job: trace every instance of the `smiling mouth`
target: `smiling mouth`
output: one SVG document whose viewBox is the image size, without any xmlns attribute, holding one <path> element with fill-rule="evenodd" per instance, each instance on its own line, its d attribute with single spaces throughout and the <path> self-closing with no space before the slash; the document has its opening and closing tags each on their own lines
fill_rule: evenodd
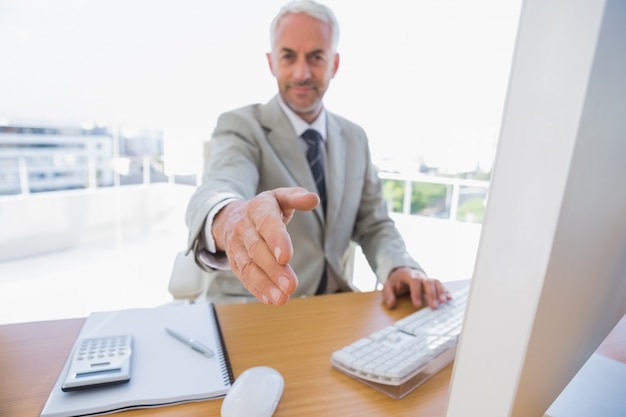
<svg viewBox="0 0 626 417">
<path fill-rule="evenodd" d="M 292 91 L 294 94 L 299 95 L 307 95 L 311 93 L 312 91 L 312 89 L 308 88 L 293 88 Z"/>
<path fill-rule="evenodd" d="M 288 86 L 294 91 L 300 93 L 305 93 L 311 91 L 313 91 L 315 86 L 313 84 L 309 83 L 305 83 L 301 84 L 292 84 Z"/>
</svg>

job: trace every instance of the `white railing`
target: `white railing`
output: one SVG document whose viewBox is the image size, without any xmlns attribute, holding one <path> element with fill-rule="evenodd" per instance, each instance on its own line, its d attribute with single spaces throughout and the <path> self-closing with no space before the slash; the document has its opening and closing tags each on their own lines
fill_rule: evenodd
<svg viewBox="0 0 626 417">
<path fill-rule="evenodd" d="M 92 189 L 121 184 L 120 177 L 133 175 L 132 184 L 149 184 L 153 182 L 168 182 L 166 181 L 153 181 L 151 177 L 153 159 L 149 156 L 126 158 L 118 158 L 118 160 L 124 159 L 125 164 L 128 168 L 133 163 L 137 172 L 118 172 L 117 168 L 118 164 L 112 169 L 114 182 L 110 183 L 99 181 L 100 174 L 108 169 L 111 164 L 97 159 L 90 155 L 84 163 L 77 163 L 67 166 L 57 166 L 41 164 L 36 164 L 22 156 L 14 160 L 0 160 L 0 198 L 4 195 L 27 195 L 34 191 L 46 191 L 50 192 L 81 188 Z"/>
<path fill-rule="evenodd" d="M 448 190 L 446 198 L 446 204 L 448 208 L 448 219 L 453 221 L 457 219 L 461 193 L 462 188 L 478 189 L 484 192 L 485 198 L 489 187 L 489 181 L 458 178 L 437 176 L 428 175 L 416 173 L 417 174 L 408 174 L 385 172 L 380 172 L 379 175 L 382 180 L 391 180 L 404 182 L 404 188 L 402 210 L 402 214 L 410 215 L 415 214 L 411 212 L 412 193 L 414 184 L 425 183 L 446 185 Z"/>
<path fill-rule="evenodd" d="M 403 186 L 402 206 L 401 210 L 394 209 L 390 203 L 390 211 L 408 215 L 420 215 L 430 217 L 446 218 L 450 220 L 458 220 L 458 211 L 463 195 L 486 198 L 490 181 L 429 175 L 418 173 L 401 173 L 381 171 L 379 175 L 383 181 L 388 180 L 402 182 Z M 411 207 L 414 187 L 420 184 L 439 184 L 446 187 L 445 210 L 439 210 L 439 215 L 413 212 Z M 8 173 L 6 165 L 2 171 L 4 180 L 3 185 L 0 189 L 0 195 L 14 194 L 16 193 L 24 195 L 29 194 L 32 185 L 29 178 L 29 172 L 35 168 L 28 166 L 28 162 L 23 158 L 19 158 L 14 167 Z M 97 173 L 103 163 L 97 164 L 92 159 L 89 163 L 73 169 L 82 169 L 82 173 L 75 173 L 84 177 L 81 181 L 87 188 L 98 188 Z M 152 161 L 150 157 L 145 156 L 134 164 L 141 167 L 136 183 L 151 184 L 151 165 Z M 114 185 L 119 185 L 121 176 L 128 173 L 121 174 L 114 166 Z M 60 178 L 52 178 L 48 180 L 58 185 L 62 188 L 64 179 Z M 46 179 L 38 177 L 36 185 L 41 186 L 45 185 Z M 69 180 L 76 181 L 76 174 Z M 131 164 L 130 159 L 126 158 L 127 165 Z M 54 188 L 54 184 L 50 183 L 50 187 Z"/>
</svg>

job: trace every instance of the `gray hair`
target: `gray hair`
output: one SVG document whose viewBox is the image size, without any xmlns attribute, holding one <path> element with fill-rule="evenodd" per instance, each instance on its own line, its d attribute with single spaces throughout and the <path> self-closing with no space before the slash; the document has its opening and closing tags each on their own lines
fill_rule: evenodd
<svg viewBox="0 0 626 417">
<path fill-rule="evenodd" d="M 333 12 L 329 7 L 311 0 L 293 0 L 283 6 L 271 22 L 270 29 L 270 36 L 271 50 L 273 51 L 275 47 L 276 35 L 277 26 L 282 17 L 288 14 L 299 13 L 303 13 L 322 21 L 330 25 L 331 33 L 331 48 L 333 52 L 336 52 L 339 38 L 339 24 Z"/>
</svg>

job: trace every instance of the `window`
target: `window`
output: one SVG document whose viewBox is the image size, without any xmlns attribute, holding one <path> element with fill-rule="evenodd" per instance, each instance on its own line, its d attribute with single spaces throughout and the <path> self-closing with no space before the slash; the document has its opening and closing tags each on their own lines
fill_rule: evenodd
<svg viewBox="0 0 626 417">
<path fill-rule="evenodd" d="M 175 254 L 185 243 L 184 209 L 202 165 L 203 147 L 220 112 L 250 103 L 267 101 L 277 92 L 264 55 L 269 48 L 269 23 L 285 0 L 206 1 L 202 0 L 58 0 L 50 3 L 33 0 L 6 0 L 0 3 L 0 92 L 0 231 L 0 277 L 12 277 L 11 285 L 20 282 L 26 289 L 0 290 L 0 303 L 25 320 L 32 311 L 45 311 L 49 319 L 62 307 L 79 307 L 65 316 L 87 315 L 90 311 L 168 302 L 167 282 Z M 326 108 L 362 125 L 368 133 L 374 161 L 391 190 L 390 207 L 399 214 L 434 214 L 434 220 L 463 220 L 479 226 L 483 187 L 470 181 L 488 179 L 502 109 L 521 1 L 391 0 L 384 2 L 327 0 L 339 19 L 341 64 L 325 98 Z M 473 258 L 466 245 L 456 241 L 469 260 L 458 261 L 450 244 L 443 246 L 421 237 L 433 233 L 429 226 L 417 233 L 407 233 L 423 266 L 437 279 L 455 278 L 454 273 L 437 267 L 437 263 L 471 270 Z M 69 285 L 85 289 L 69 303 L 59 302 Z M 86 243 L 101 252 L 80 252 Z M 475 241 L 479 229 L 473 226 L 469 233 Z M 37 195 L 15 198 L 29 189 Z M 431 252 L 441 252 L 441 263 Z M 111 193 L 124 187 L 131 192 Z M 28 301 L 12 294 L 27 294 Z"/>
</svg>

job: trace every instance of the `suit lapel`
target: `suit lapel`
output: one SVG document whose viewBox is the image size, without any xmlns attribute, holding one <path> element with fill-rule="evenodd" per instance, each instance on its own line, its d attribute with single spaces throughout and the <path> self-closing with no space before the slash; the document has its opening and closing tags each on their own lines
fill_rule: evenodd
<svg viewBox="0 0 626 417">
<path fill-rule="evenodd" d="M 340 207 L 340 201 L 345 189 L 346 168 L 345 159 L 347 156 L 347 143 L 342 136 L 342 130 L 340 125 L 336 119 L 330 112 L 327 112 L 327 158 L 327 200 L 327 218 L 326 225 L 327 231 L 331 231 L 334 226 Z M 327 237 L 331 234 L 327 232 Z"/>
<path fill-rule="evenodd" d="M 259 107 L 259 121 L 263 127 L 267 132 L 267 139 L 269 144 L 282 162 L 291 175 L 295 183 L 309 190 L 315 191 L 316 187 L 312 177 L 310 171 L 306 158 L 302 150 L 302 146 L 291 124 L 280 107 L 276 96 L 266 104 Z M 323 214 L 321 206 L 318 206 L 315 211 L 323 222 Z"/>
</svg>

